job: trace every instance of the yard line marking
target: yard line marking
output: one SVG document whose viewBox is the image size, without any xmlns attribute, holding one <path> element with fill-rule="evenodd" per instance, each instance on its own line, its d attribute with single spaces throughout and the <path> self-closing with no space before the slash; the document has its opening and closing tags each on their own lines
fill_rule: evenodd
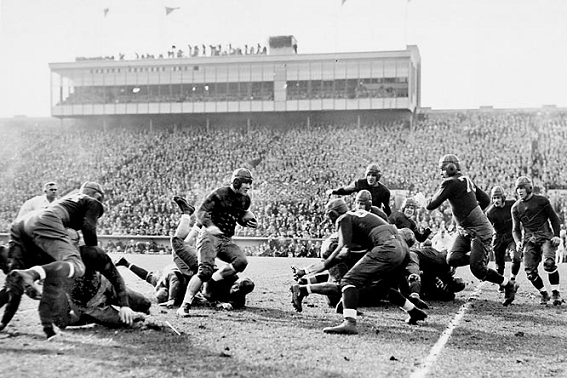
<svg viewBox="0 0 567 378">
<path fill-rule="evenodd" d="M 410 378 L 425 378 L 436 361 L 438 356 L 448 341 L 454 330 L 458 325 L 475 300 L 479 297 L 483 287 L 488 281 L 482 281 L 476 288 L 475 290 L 467 300 L 461 307 L 449 324 L 447 328 L 445 329 L 436 343 L 432 348 L 428 356 L 423 361 L 420 368 L 414 371 L 410 376 Z"/>
</svg>

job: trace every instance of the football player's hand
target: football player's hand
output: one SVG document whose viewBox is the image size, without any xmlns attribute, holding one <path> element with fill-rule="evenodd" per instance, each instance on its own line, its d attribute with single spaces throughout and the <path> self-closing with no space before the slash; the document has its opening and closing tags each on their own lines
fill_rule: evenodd
<svg viewBox="0 0 567 378">
<path fill-rule="evenodd" d="M 319 273 L 325 270 L 325 266 L 323 261 L 319 261 L 308 266 L 306 270 L 310 272 L 311 273 Z"/>
<path fill-rule="evenodd" d="M 159 304 L 160 307 L 164 307 L 168 309 L 172 309 L 174 306 L 175 302 L 173 299 Z"/>
<path fill-rule="evenodd" d="M 207 232 L 208 232 L 212 235 L 220 235 L 224 233 L 217 227 L 218 226 L 212 225 L 206 228 Z"/>
<path fill-rule="evenodd" d="M 218 303 L 216 306 L 217 309 L 225 310 L 229 311 L 233 310 L 233 307 L 231 303 L 230 303 L 220 302 L 222 303 Z"/>
<path fill-rule="evenodd" d="M 252 228 L 256 228 L 258 227 L 258 223 L 256 219 L 250 219 L 246 221 L 246 226 Z"/>
<path fill-rule="evenodd" d="M 133 317 L 134 313 L 132 309 L 131 308 L 126 306 L 122 306 L 119 310 L 119 316 L 121 321 L 126 324 L 131 325 L 133 324 Z"/>
<path fill-rule="evenodd" d="M 0 331 L 2 331 L 6 326 L 4 323 L 0 323 Z"/>
<path fill-rule="evenodd" d="M 333 189 L 329 189 L 326 191 L 326 195 L 328 196 L 331 196 L 333 193 Z"/>
<path fill-rule="evenodd" d="M 560 237 L 555 236 L 551 238 L 551 244 L 553 247 L 557 247 L 559 246 L 561 241 Z"/>
<path fill-rule="evenodd" d="M 523 243 L 520 243 L 516 244 L 516 251 L 520 253 L 523 251 Z"/>
</svg>

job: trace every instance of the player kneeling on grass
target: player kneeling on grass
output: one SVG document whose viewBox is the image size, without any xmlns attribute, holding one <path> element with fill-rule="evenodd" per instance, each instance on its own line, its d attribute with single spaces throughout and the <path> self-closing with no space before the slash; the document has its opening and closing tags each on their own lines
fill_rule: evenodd
<svg viewBox="0 0 567 378">
<path fill-rule="evenodd" d="M 358 330 L 356 324 L 359 290 L 373 280 L 378 279 L 389 283 L 388 298 L 391 303 L 400 307 L 410 315 L 406 322 L 414 324 L 427 317 L 426 313 L 419 309 L 399 292 L 397 287 L 409 258 L 407 249 L 402 242 L 396 228 L 377 216 L 366 211 L 349 212 L 345 202 L 341 199 L 333 199 L 327 203 L 325 210 L 326 214 L 335 225 L 339 236 L 338 246 L 324 262 L 315 263 L 308 267 L 308 272 L 320 272 L 335 264 L 338 254 L 348 254 L 350 249 L 354 246 L 368 246 L 369 251 L 345 274 L 340 283 L 341 287 L 344 322 L 338 326 L 325 328 L 324 333 L 357 334 Z"/>
</svg>

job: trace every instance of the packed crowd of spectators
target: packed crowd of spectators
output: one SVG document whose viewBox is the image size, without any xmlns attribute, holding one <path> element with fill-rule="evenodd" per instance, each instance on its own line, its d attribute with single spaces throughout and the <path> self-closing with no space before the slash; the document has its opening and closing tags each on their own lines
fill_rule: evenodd
<svg viewBox="0 0 567 378">
<path fill-rule="evenodd" d="M 268 55 L 267 47 L 258 43 L 255 45 L 234 46 L 230 43 L 226 45 L 218 44 L 209 44 L 208 46 L 204 44 L 198 44 L 194 45 L 188 44 L 186 49 L 184 50 L 173 44 L 166 54 L 158 54 L 142 53 L 134 52 L 135 59 L 149 59 L 182 58 L 214 56 L 245 55 Z M 126 60 L 126 54 L 120 52 L 117 58 L 113 55 L 108 56 L 78 57 L 75 58 L 76 61 L 95 60 Z"/>
<path fill-rule="evenodd" d="M 258 229 L 238 228 L 238 236 L 269 237 L 269 245 L 249 253 L 303 256 L 310 256 L 318 249 L 317 240 L 330 234 L 332 226 L 324 217 L 323 208 L 328 199 L 325 190 L 345 185 L 362 176 L 367 163 L 379 162 L 383 175 L 381 181 L 395 192 L 399 190 L 409 197 L 421 192 L 430 197 L 441 181 L 437 163 L 443 153 L 455 153 L 461 158 L 464 171 L 485 191 L 499 184 L 512 197 L 514 181 L 522 174 L 532 177 L 537 190 L 549 196 L 563 222 L 567 213 L 566 199 L 555 189 L 567 189 L 567 145 L 567 114 L 559 111 L 544 113 L 520 111 L 423 112 L 411 128 L 402 122 L 363 124 L 292 124 L 284 126 L 255 125 L 244 127 L 227 125 L 155 128 L 139 127 L 135 125 L 103 129 L 96 127 L 39 125 L 23 127 L 0 126 L 5 142 L 0 154 L 0 193 L 0 232 L 7 232 L 22 202 L 39 193 L 45 181 L 57 180 L 61 194 L 77 188 L 86 180 L 99 181 L 106 190 L 106 212 L 101 221 L 99 232 L 104 235 L 151 235 L 170 236 L 175 230 L 180 214 L 171 200 L 173 195 L 184 195 L 193 203 L 199 203 L 212 189 L 229 183 L 231 171 L 240 166 L 248 166 L 254 174 L 252 211 L 258 216 Z M 418 225 L 436 230 L 443 224 L 451 224 L 450 211 L 445 205 L 431 213 L 421 208 L 417 215 Z M 399 196 L 392 195 L 392 207 L 398 207 L 401 202 Z M 353 203 L 350 195 L 346 202 Z"/>
</svg>

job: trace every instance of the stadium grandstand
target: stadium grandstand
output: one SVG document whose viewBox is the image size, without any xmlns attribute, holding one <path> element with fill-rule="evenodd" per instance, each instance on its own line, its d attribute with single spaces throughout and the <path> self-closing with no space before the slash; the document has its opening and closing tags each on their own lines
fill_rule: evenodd
<svg viewBox="0 0 567 378">
<path fill-rule="evenodd" d="M 203 56 L 168 54 L 168 58 L 124 60 L 83 58 L 74 62 L 50 64 L 52 89 L 52 116 L 106 124 L 122 124 L 133 121 L 139 124 L 201 124 L 210 125 L 240 122 L 249 124 L 256 122 L 315 122 L 320 119 L 353 118 L 359 123 L 365 118 L 388 117 L 394 115 L 409 120 L 420 105 L 420 80 L 421 62 L 418 46 L 409 46 L 403 51 L 320 54 L 297 54 L 297 42 L 293 36 L 269 37 L 269 49 L 266 54 L 242 54 Z"/>
</svg>

